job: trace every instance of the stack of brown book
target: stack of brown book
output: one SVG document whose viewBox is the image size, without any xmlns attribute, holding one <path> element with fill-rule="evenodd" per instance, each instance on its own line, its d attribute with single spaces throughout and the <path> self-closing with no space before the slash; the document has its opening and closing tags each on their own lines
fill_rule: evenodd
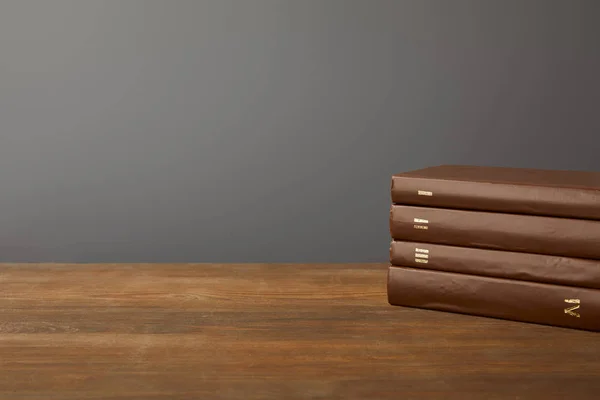
<svg viewBox="0 0 600 400">
<path fill-rule="evenodd" d="M 587 330 L 600 331 L 600 172 L 546 170 L 498 167 L 443 165 L 392 175 L 390 225 L 391 241 L 387 289 L 389 304 Z"/>
</svg>

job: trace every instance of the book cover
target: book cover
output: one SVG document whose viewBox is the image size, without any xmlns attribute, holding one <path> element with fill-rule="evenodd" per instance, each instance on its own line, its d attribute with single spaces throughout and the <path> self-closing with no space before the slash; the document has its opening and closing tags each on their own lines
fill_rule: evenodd
<svg viewBox="0 0 600 400">
<path fill-rule="evenodd" d="M 388 271 L 387 291 L 388 301 L 391 305 L 411 307 L 540 324 L 593 331 L 600 331 L 600 291 L 592 289 L 539 283 L 428 270 L 399 266 L 389 266 Z"/>
<path fill-rule="evenodd" d="M 392 175 L 391 196 L 393 203 L 398 204 L 511 213 L 567 217 L 571 218 L 600 220 L 600 172 L 532 169 L 518 168 L 457 165 L 440 165 Z"/>
<path fill-rule="evenodd" d="M 416 241 L 428 243 L 540 254 L 579 258 L 600 259 L 600 220 L 587 220 L 553 217 L 510 214 L 401 205 L 392 205 L 390 212 L 390 231 L 392 240 L 409 241 Z"/>
</svg>

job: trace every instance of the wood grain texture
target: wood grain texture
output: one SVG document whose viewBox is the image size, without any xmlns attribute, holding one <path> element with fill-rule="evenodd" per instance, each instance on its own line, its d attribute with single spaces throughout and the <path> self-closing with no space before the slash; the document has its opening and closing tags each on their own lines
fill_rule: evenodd
<svg viewBox="0 0 600 400">
<path fill-rule="evenodd" d="M 485 318 L 390 306 L 386 297 L 386 264 L 303 265 L 299 264 L 237 264 L 111 265 L 0 264 L 0 399 L 8 399 L 252 399 L 468 399 L 596 399 L 600 390 L 600 336 L 596 333 Z"/>
</svg>

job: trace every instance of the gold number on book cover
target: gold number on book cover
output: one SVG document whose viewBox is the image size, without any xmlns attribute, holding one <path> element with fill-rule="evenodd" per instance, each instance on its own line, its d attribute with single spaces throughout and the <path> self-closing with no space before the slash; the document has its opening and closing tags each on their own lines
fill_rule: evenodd
<svg viewBox="0 0 600 400">
<path fill-rule="evenodd" d="M 580 318 L 580 314 L 573 311 L 580 308 L 580 299 L 565 299 L 564 301 L 567 303 L 574 304 L 578 304 L 564 309 L 565 314 L 567 314 L 575 317 Z"/>
</svg>

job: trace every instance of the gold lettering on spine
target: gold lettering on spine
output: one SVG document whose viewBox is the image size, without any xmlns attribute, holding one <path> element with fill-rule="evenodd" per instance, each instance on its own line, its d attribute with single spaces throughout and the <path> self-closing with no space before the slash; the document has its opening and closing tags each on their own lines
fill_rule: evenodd
<svg viewBox="0 0 600 400">
<path fill-rule="evenodd" d="M 421 263 L 425 264 L 428 263 L 429 254 L 429 250 L 425 249 L 417 248 L 415 248 L 415 262 L 417 263 Z"/>
<path fill-rule="evenodd" d="M 418 195 L 423 196 L 431 196 L 434 194 L 430 191 L 418 190 L 417 193 Z"/>
<path fill-rule="evenodd" d="M 428 228 L 428 226 L 422 224 L 428 224 L 429 222 L 427 219 L 415 218 L 414 217 L 413 222 L 416 223 L 412 226 L 416 229 L 427 230 Z"/>
<path fill-rule="evenodd" d="M 580 299 L 564 299 L 565 303 L 576 304 L 578 304 L 564 309 L 564 313 L 574 317 L 580 318 L 580 314 L 573 311 L 580 308 Z"/>
</svg>

